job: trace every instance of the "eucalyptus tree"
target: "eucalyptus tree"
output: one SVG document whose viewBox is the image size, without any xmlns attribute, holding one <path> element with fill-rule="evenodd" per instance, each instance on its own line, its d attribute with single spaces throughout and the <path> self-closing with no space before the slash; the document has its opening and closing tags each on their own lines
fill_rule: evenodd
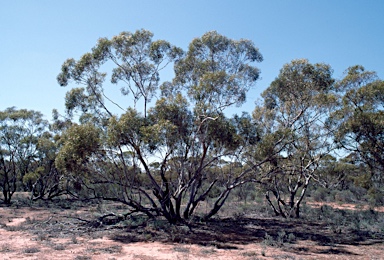
<svg viewBox="0 0 384 260">
<path fill-rule="evenodd" d="M 12 107 L 0 112 L 0 177 L 1 187 L 3 195 L 3 199 L 6 204 L 10 204 L 12 196 L 17 189 L 23 190 L 23 177 L 30 172 L 34 170 L 34 162 L 37 158 L 37 145 L 39 138 L 47 129 L 47 121 L 43 119 L 42 113 L 31 110 L 22 109 L 18 110 Z"/>
<path fill-rule="evenodd" d="M 150 47 L 140 48 L 148 43 L 147 31 L 139 31 L 134 34 L 124 33 L 110 40 L 101 39 L 91 54 L 97 64 L 110 60 L 118 66 L 112 71 L 112 81 L 116 83 L 121 81 L 125 82 L 124 93 L 132 92 L 135 106 L 129 108 L 121 115 L 114 115 L 109 117 L 107 129 L 99 132 L 99 139 L 93 139 L 98 145 L 92 147 L 87 155 L 76 152 L 83 159 L 75 160 L 81 163 L 75 167 L 60 162 L 68 162 L 68 153 L 62 153 L 62 159 L 57 162 L 58 166 L 68 171 L 86 173 L 91 181 L 83 183 L 92 190 L 94 196 L 122 202 L 135 211 L 143 212 L 150 216 L 162 215 L 171 223 L 185 221 L 195 215 L 197 207 L 209 197 L 215 197 L 212 208 L 202 217 L 206 219 L 217 213 L 233 188 L 242 184 L 245 173 L 238 173 L 238 167 L 232 166 L 246 142 L 241 133 L 241 116 L 230 120 L 224 116 L 224 110 L 233 105 L 240 105 L 245 101 L 246 93 L 258 80 L 259 71 L 253 64 L 262 61 L 262 56 L 252 42 L 247 40 L 233 40 L 214 32 L 209 32 L 192 41 L 186 54 L 164 41 L 153 42 Z M 175 59 L 175 77 L 172 82 L 165 82 L 159 86 L 158 70 L 162 69 L 161 63 L 165 64 Z M 76 65 L 71 66 L 63 65 L 63 72 L 58 76 L 59 83 L 67 83 L 69 78 L 77 79 Z M 85 111 L 87 107 L 87 97 L 82 94 L 72 104 Z M 137 111 L 135 104 L 140 97 L 144 99 L 144 113 Z M 153 107 L 147 109 L 148 102 L 156 92 L 159 96 Z M 70 144 L 71 134 L 67 134 L 65 147 Z M 221 192 L 213 196 L 214 186 Z M 145 38 L 139 41 L 134 37 Z"/>
<path fill-rule="evenodd" d="M 179 196 L 188 191 L 188 198 L 184 213 L 184 218 L 188 218 L 199 203 L 205 200 L 210 191 L 218 182 L 219 178 L 213 178 L 211 182 L 204 184 L 209 168 L 215 166 L 222 170 L 219 166 L 220 159 L 224 159 L 230 162 L 239 161 L 239 153 L 246 143 L 239 133 L 241 125 L 238 121 L 225 118 L 223 111 L 227 108 L 234 105 L 239 106 L 245 102 L 247 92 L 259 78 L 259 70 L 254 64 L 262 61 L 263 57 L 251 41 L 243 39 L 239 40 L 233 40 L 212 31 L 192 41 L 185 58 L 176 63 L 175 70 L 175 77 L 172 83 L 163 85 L 162 89 L 165 97 L 170 98 L 186 93 L 186 99 L 193 108 L 191 112 L 193 123 L 187 140 L 177 158 L 180 166 L 178 183 L 184 184 L 178 186 Z M 246 171 L 234 175 L 233 169 L 228 166 L 227 171 L 218 177 L 224 178 L 224 185 L 221 192 L 217 197 L 211 210 L 206 214 L 205 219 L 215 215 L 224 203 L 232 189 L 242 184 Z M 183 181 L 185 175 L 189 177 Z M 193 162 L 188 158 L 194 158 Z"/>
<path fill-rule="evenodd" d="M 58 146 L 53 134 L 51 132 L 47 131 L 38 138 L 36 145 L 36 153 L 35 160 L 31 171 L 24 175 L 23 182 L 31 193 L 30 200 L 48 199 L 48 200 L 67 193 L 66 183 L 66 179 L 64 177 L 64 173 L 56 167 L 55 162 L 58 151 Z"/>
<path fill-rule="evenodd" d="M 383 180 L 384 159 L 384 81 L 380 80 L 375 72 L 367 71 L 361 66 L 354 66 L 347 69 L 345 77 L 336 84 L 337 89 L 340 94 L 340 108 L 333 114 L 332 121 L 338 128 L 335 138 L 340 148 L 344 148 L 347 152 L 355 154 L 361 163 L 365 164 L 369 167 L 369 171 L 371 182 L 371 188 L 378 189 Z"/>
<path fill-rule="evenodd" d="M 327 122 L 328 117 L 335 103 L 335 96 L 333 92 L 333 82 L 331 66 L 321 63 L 313 64 L 304 59 L 294 60 L 290 63 L 283 66 L 278 76 L 262 94 L 265 103 L 254 110 L 254 119 L 261 130 L 261 141 L 256 148 L 257 153 L 249 160 L 259 160 L 269 155 L 268 163 L 263 166 L 264 174 L 260 180 L 266 191 L 266 197 L 275 214 L 285 217 L 295 216 L 299 218 L 300 210 L 300 205 L 303 200 L 309 184 L 312 179 L 316 179 L 320 160 L 330 153 L 333 148 L 331 140 L 332 130 Z"/>
<path fill-rule="evenodd" d="M 152 41 L 153 34 L 146 30 L 139 30 L 134 33 L 127 32 L 123 32 L 111 39 L 101 38 L 91 52 L 84 54 L 77 62 L 73 59 L 68 59 L 62 66 L 62 72 L 58 75 L 57 80 L 61 86 L 67 86 L 71 80 L 79 84 L 84 84 L 86 88 L 76 88 L 67 93 L 66 104 L 69 112 L 75 109 L 80 109 L 83 113 L 88 112 L 92 107 L 92 112 L 101 115 L 106 112 L 110 117 L 112 114 L 106 104 L 106 99 L 124 110 L 126 110 L 107 97 L 104 93 L 103 84 L 107 75 L 105 72 L 101 72 L 102 66 L 107 62 L 112 62 L 114 66 L 111 73 L 111 82 L 117 84 L 122 82 L 121 93 L 124 95 L 132 94 L 135 106 L 140 97 L 144 99 L 144 116 L 146 116 L 148 103 L 157 91 L 160 79 L 159 73 L 172 62 L 176 60 L 183 54 L 182 50 L 163 40 Z"/>
</svg>

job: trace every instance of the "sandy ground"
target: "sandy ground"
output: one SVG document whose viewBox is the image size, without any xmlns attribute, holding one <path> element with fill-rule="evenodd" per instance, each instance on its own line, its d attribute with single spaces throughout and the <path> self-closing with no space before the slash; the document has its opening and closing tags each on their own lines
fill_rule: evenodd
<svg viewBox="0 0 384 260">
<path fill-rule="evenodd" d="M 68 210 L 56 210 L 33 207 L 0 207 L 0 259 L 4 260 L 9 259 L 73 259 L 77 260 L 136 259 L 148 260 L 157 259 L 221 259 L 225 260 L 234 259 L 384 259 L 384 242 L 379 240 L 369 240 L 353 245 L 342 244 L 322 245 L 310 240 L 299 240 L 292 244 L 282 247 L 268 246 L 256 240 L 249 243 L 226 244 L 226 248 L 210 245 L 203 246 L 196 243 L 174 243 L 153 241 L 149 242 L 129 242 L 113 238 L 107 231 L 94 235 L 91 230 L 86 230 L 82 233 L 78 232 L 71 233 L 72 224 L 63 220 L 68 214 Z M 74 232 L 77 225 L 73 225 Z M 43 227 L 49 227 L 49 230 Z M 85 213 L 78 211 L 77 213 Z"/>
</svg>

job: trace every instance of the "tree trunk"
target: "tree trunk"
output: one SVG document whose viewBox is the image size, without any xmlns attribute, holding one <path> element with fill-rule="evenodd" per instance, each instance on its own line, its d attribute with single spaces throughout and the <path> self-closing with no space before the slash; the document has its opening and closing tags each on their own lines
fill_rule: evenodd
<svg viewBox="0 0 384 260">
<path fill-rule="evenodd" d="M 216 214 L 221 208 L 225 202 L 229 195 L 231 191 L 231 189 L 227 189 L 222 193 L 216 201 L 213 208 L 211 210 L 206 216 L 204 216 L 203 220 L 205 221 L 207 220 Z"/>
</svg>

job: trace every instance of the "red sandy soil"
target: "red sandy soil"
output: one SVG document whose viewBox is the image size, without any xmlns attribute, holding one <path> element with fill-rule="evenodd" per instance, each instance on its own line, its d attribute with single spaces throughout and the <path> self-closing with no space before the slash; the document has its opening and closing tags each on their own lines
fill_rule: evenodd
<svg viewBox="0 0 384 260">
<path fill-rule="evenodd" d="M 49 209 L 40 207 L 22 206 L 18 207 L 13 206 L 9 207 L 0 207 L 0 259 L 35 259 L 42 260 L 61 259 L 92 260 L 133 259 L 149 260 L 160 259 L 221 259 L 225 260 L 234 259 L 384 259 L 384 242 L 372 239 L 354 244 L 321 244 L 309 239 L 298 240 L 293 244 L 282 247 L 270 246 L 262 243 L 263 238 L 256 238 L 248 243 L 235 243 L 227 242 L 224 247 L 217 246 L 221 243 L 213 243 L 205 245 L 190 242 L 178 243 L 159 241 L 139 242 L 120 239 L 116 239 L 116 232 L 120 232 L 120 236 L 129 235 L 127 230 L 84 228 L 81 221 L 76 221 L 68 216 L 85 216 L 93 212 L 91 208 L 79 210 L 54 208 Z M 241 241 L 241 234 L 233 234 L 229 230 L 228 233 L 223 232 L 221 236 L 233 236 L 234 240 Z M 346 207 L 356 209 L 353 205 Z"/>
</svg>

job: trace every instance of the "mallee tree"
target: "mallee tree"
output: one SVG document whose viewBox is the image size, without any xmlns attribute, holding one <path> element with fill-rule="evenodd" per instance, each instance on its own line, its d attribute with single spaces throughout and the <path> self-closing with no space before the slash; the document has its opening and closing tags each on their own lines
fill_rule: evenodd
<svg viewBox="0 0 384 260">
<path fill-rule="evenodd" d="M 300 207 L 311 181 L 318 179 L 318 169 L 323 158 L 331 153 L 334 147 L 332 140 L 333 130 L 327 122 L 329 115 L 335 105 L 336 98 L 333 89 L 334 80 L 332 76 L 332 71 L 329 65 L 320 63 L 312 64 L 303 58 L 284 65 L 278 76 L 262 94 L 264 101 L 262 105 L 256 108 L 253 115 L 254 119 L 260 130 L 261 142 L 254 147 L 250 147 L 248 153 L 248 159 L 252 164 L 267 157 L 267 163 L 262 166 L 264 172 L 258 180 L 266 193 L 266 198 L 276 215 L 287 217 L 300 217 Z"/>
<path fill-rule="evenodd" d="M 12 107 L 0 112 L 0 182 L 4 203 L 10 204 L 12 196 L 17 190 L 27 190 L 27 188 L 23 182 L 24 177 L 34 172 L 36 167 L 36 162 L 38 159 L 38 151 L 37 147 L 39 139 L 47 130 L 48 122 L 44 120 L 42 114 L 36 111 L 23 109 L 19 110 L 13 107 Z"/>
<path fill-rule="evenodd" d="M 78 175 L 84 187 L 91 191 L 93 197 L 117 201 L 125 204 L 133 211 L 143 212 L 149 216 L 163 216 L 171 223 L 184 222 L 196 214 L 197 206 L 209 198 L 213 198 L 212 208 L 201 218 L 208 219 L 218 212 L 234 188 L 243 184 L 249 171 L 239 171 L 238 167 L 229 167 L 241 159 L 237 156 L 246 144 L 240 130 L 239 120 L 228 119 L 224 114 L 225 109 L 234 105 L 240 105 L 245 101 L 247 91 L 255 84 L 259 77 L 259 71 L 254 64 L 262 61 L 262 56 L 252 42 L 245 40 L 233 40 L 214 32 L 209 32 L 192 41 L 186 53 L 164 41 L 152 41 L 152 33 L 143 30 L 133 33 L 123 33 L 111 39 L 100 39 L 96 47 L 76 61 L 72 58 L 66 61 L 58 78 L 60 85 L 65 86 L 72 80 L 77 83 L 84 84 L 85 88 L 71 90 L 67 96 L 66 101 L 68 112 L 81 111 L 80 119 L 83 125 L 68 130 L 81 129 L 91 122 L 99 127 L 97 137 L 91 133 L 83 135 L 85 145 L 92 144 L 92 148 L 84 152 L 82 147 L 76 145 L 71 133 L 64 134 L 62 141 L 64 145 L 56 162 L 59 167 L 74 176 Z M 121 88 L 124 94 L 133 93 L 133 106 L 129 106 L 122 115 L 113 115 L 106 106 L 103 85 L 107 74 L 101 71 L 102 65 L 110 60 L 115 65 L 111 74 L 112 83 L 123 84 Z M 174 60 L 175 76 L 174 81 L 160 84 L 159 73 L 163 66 Z M 140 98 L 144 98 L 144 109 L 142 113 L 136 109 L 136 103 Z M 148 109 L 149 100 L 158 95 L 155 105 Z M 64 152 L 68 149 L 75 149 L 70 153 Z"/>
</svg>

